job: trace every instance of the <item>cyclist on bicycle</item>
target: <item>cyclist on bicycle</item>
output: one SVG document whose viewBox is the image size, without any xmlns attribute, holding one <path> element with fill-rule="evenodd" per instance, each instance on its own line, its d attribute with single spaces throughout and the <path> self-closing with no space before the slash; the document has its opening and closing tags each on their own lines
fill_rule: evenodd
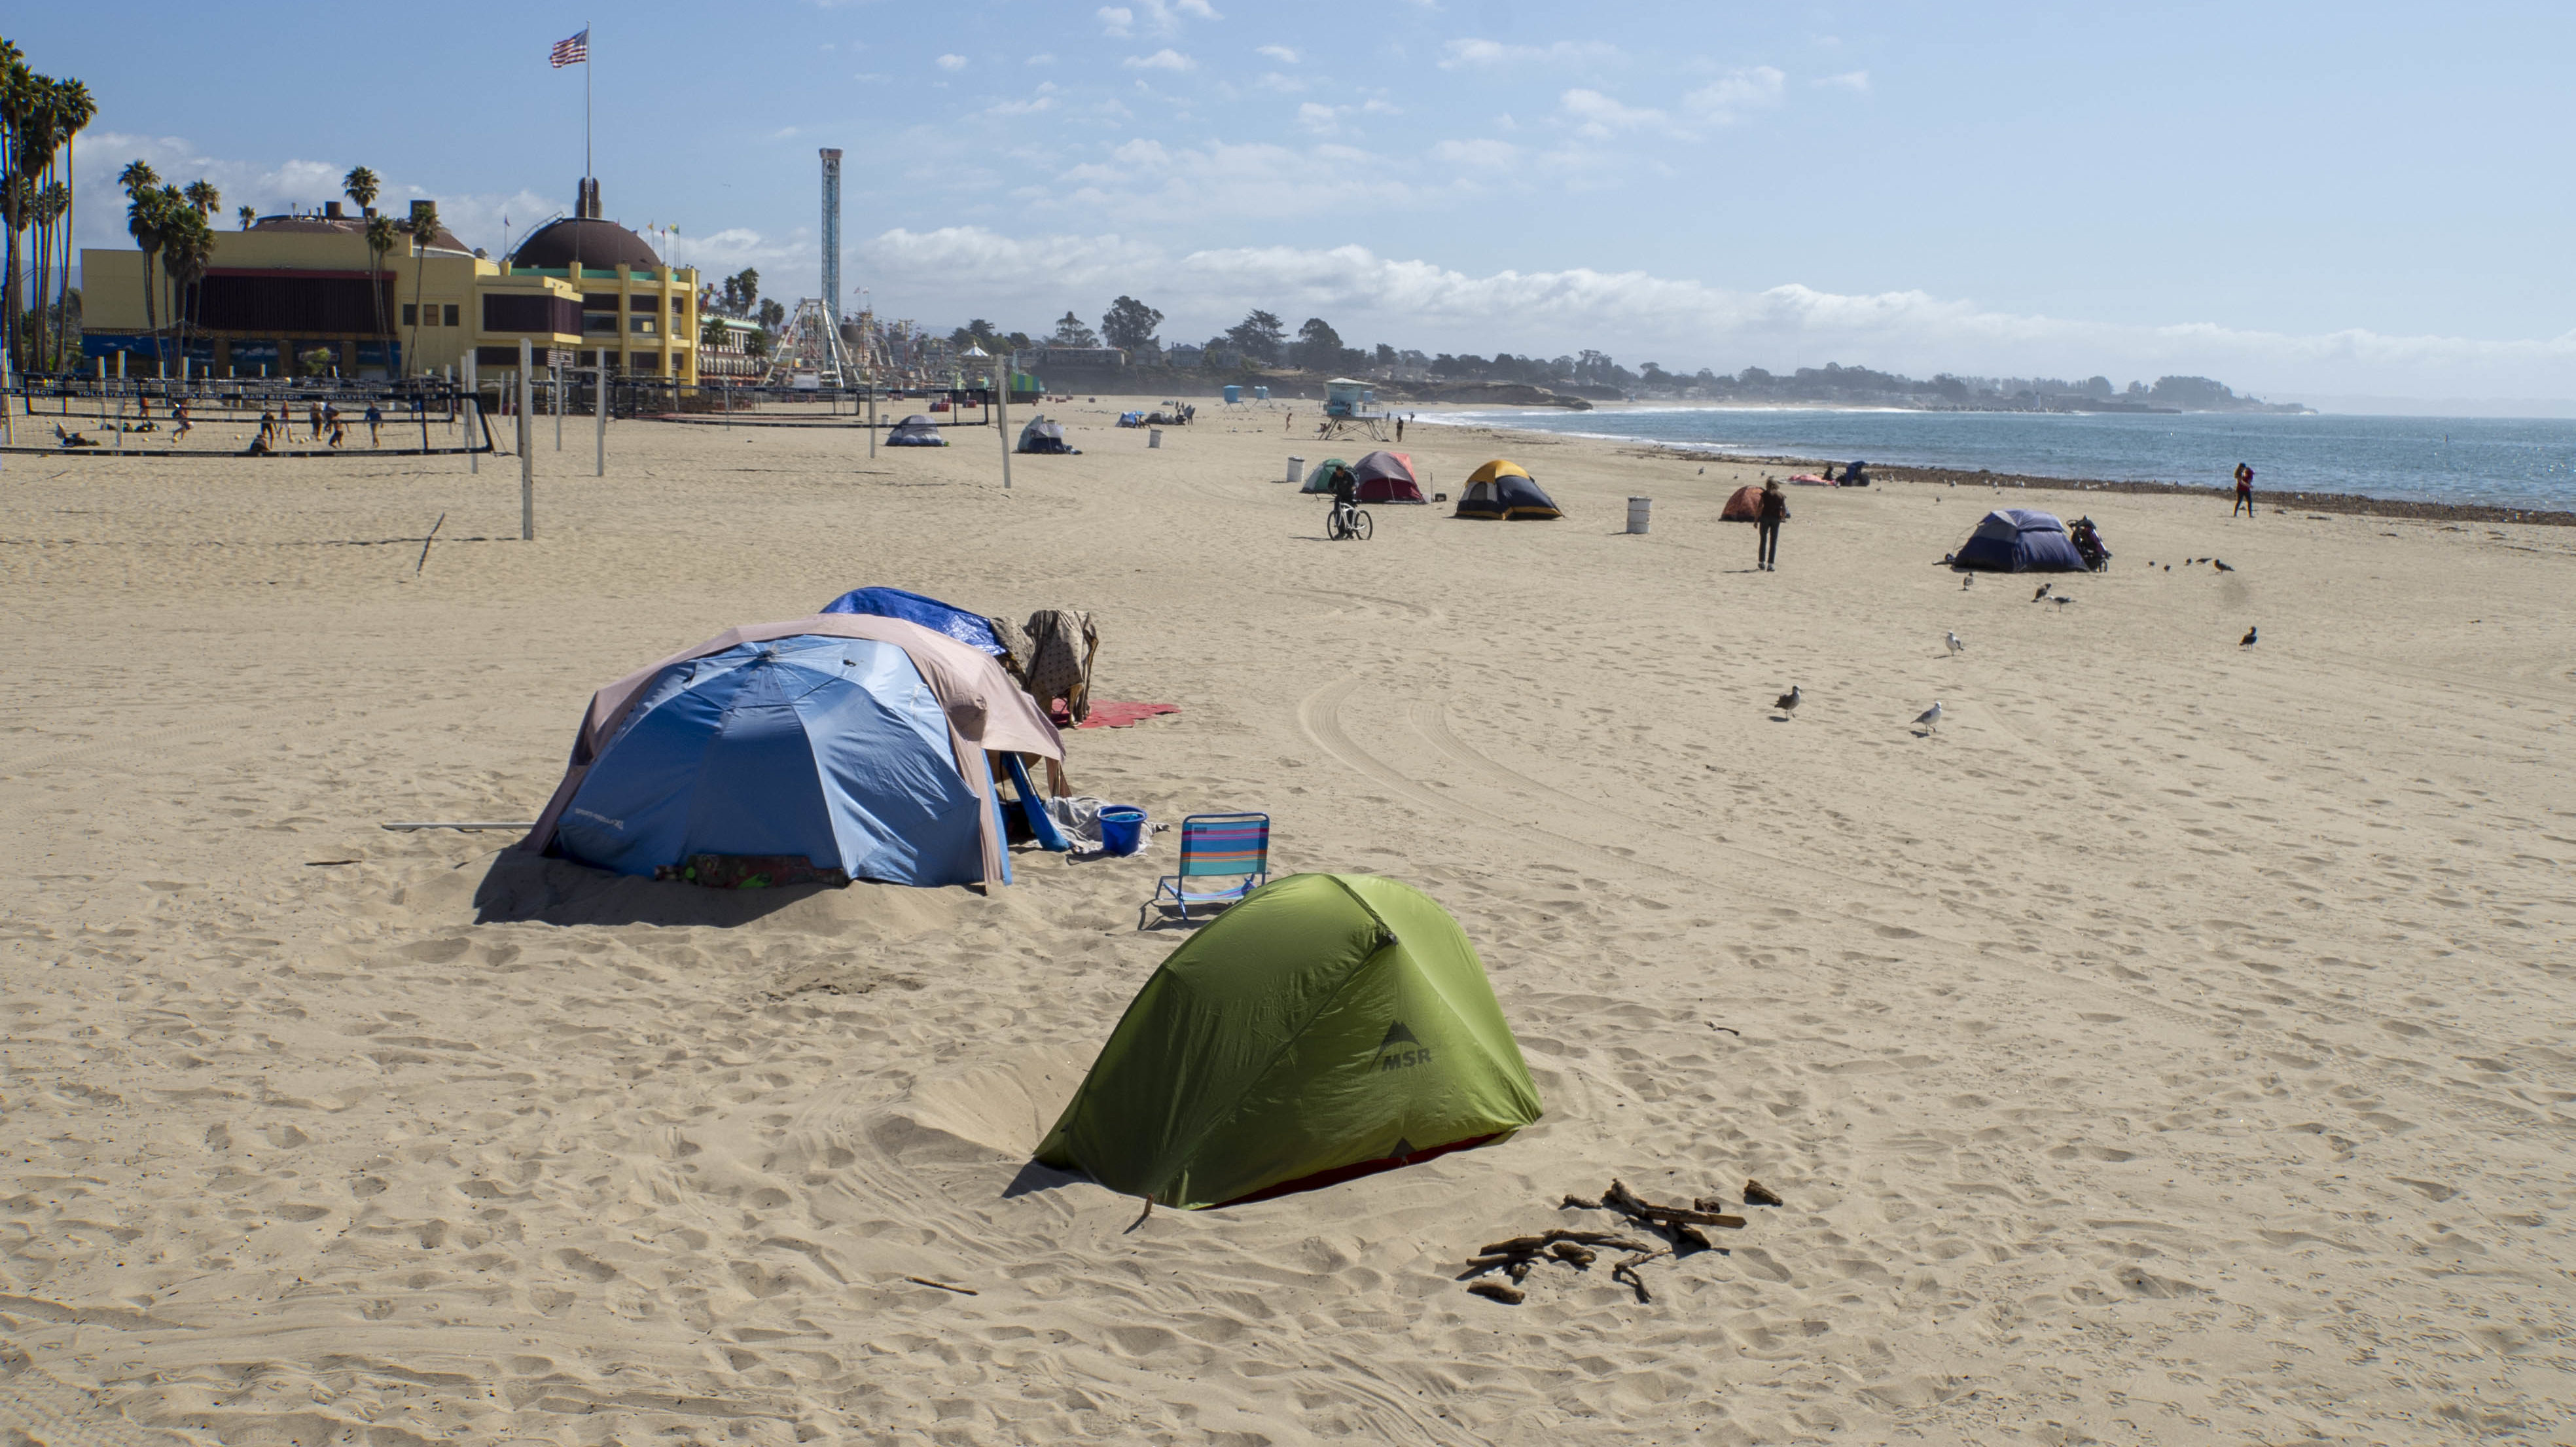
<svg viewBox="0 0 2576 1447">
<path fill-rule="evenodd" d="M 1336 537 L 1346 534 L 1351 528 L 1356 496 L 1356 477 L 1348 465 L 1337 466 L 1330 480 L 1332 501 L 1328 529 L 1329 534 Z"/>
</svg>

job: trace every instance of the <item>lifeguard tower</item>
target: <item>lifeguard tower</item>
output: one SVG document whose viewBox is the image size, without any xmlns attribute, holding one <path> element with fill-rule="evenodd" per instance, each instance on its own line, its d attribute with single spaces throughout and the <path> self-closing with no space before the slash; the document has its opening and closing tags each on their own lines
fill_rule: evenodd
<svg viewBox="0 0 2576 1447">
<path fill-rule="evenodd" d="M 1376 400 L 1369 384 L 1358 379 L 1336 378 L 1328 381 L 1324 405 L 1325 420 L 1319 425 L 1318 438 L 1364 435 L 1373 440 L 1386 441 L 1384 425 L 1391 415 L 1376 411 Z"/>
</svg>

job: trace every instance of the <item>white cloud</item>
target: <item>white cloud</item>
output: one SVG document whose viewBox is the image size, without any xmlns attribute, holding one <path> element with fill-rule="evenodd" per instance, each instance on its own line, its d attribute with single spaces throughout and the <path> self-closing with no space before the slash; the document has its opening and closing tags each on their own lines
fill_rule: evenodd
<svg viewBox="0 0 2576 1447">
<path fill-rule="evenodd" d="M 1914 373 L 2206 374 L 2268 396 L 2301 389 L 2410 396 L 2576 396 L 2576 331 L 2546 339 L 2495 341 L 2433 336 L 2396 337 L 2355 329 L 2312 335 L 2240 330 L 2203 322 L 2150 326 L 2006 313 L 1913 290 L 1849 296 L 1792 284 L 1746 292 L 1642 273 L 1577 270 L 1470 275 L 1426 261 L 1385 259 L 1362 247 L 1218 249 L 1176 255 L 1123 235 L 1006 238 L 973 227 L 889 232 L 861 245 L 881 298 L 904 297 L 911 314 L 1047 314 L 1127 291 L 1168 312 L 1167 337 L 1196 337 L 1230 324 L 1251 306 L 1325 317 L 1346 334 L 1363 333 L 1426 349 L 1558 353 L 1587 345 L 1684 369 L 1860 363 Z M 1295 173 L 1293 157 L 1168 150 L 1140 141 L 1123 162 L 1261 172 L 1274 162 Z"/>
<path fill-rule="evenodd" d="M 1429 154 L 1432 159 L 1447 165 L 1497 170 L 1511 168 L 1519 158 L 1521 149 L 1505 141 L 1491 139 L 1443 140 L 1431 147 Z"/>
<path fill-rule="evenodd" d="M 1458 39 L 1445 43 L 1441 69 L 1494 68 L 1533 62 L 1601 64 L 1621 59 L 1619 48 L 1599 41 L 1559 41 L 1547 46 L 1516 45 L 1484 39 Z"/>
<path fill-rule="evenodd" d="M 1095 17 L 1102 25 L 1105 32 L 1111 36 L 1122 37 L 1129 35 L 1134 21 L 1134 11 L 1129 7 L 1105 7 L 1095 10 Z"/>
<path fill-rule="evenodd" d="M 1595 90 L 1577 88 L 1562 92 L 1559 105 L 1577 124 L 1576 133 L 1591 139 L 1606 139 L 1618 131 L 1667 125 L 1669 119 L 1659 110 L 1629 107 Z"/>
<path fill-rule="evenodd" d="M 1136 6 L 1106 6 L 1095 10 L 1095 17 L 1102 25 L 1106 34 L 1117 37 L 1126 37 L 1139 31 L 1156 36 L 1172 35 L 1178 31 L 1182 17 L 1213 21 L 1222 17 L 1206 0 L 1139 0 Z M 1140 24 L 1138 11 L 1139 5 L 1143 11 Z"/>
<path fill-rule="evenodd" d="M 1818 87 L 1837 87 L 1861 93 L 1870 91 L 1870 78 L 1867 70 L 1856 70 L 1850 72 L 1818 78 L 1810 81 L 1810 85 Z"/>
<path fill-rule="evenodd" d="M 1059 104 L 1059 90 L 1051 81 L 1041 84 L 1029 98 L 1001 101 L 985 108 L 983 114 L 998 118 L 1035 114 L 1056 109 Z"/>
<path fill-rule="evenodd" d="M 1257 48 L 1255 53 L 1282 64 L 1298 64 L 1300 57 L 1297 51 L 1289 47 L 1278 45 L 1265 45 Z"/>
<path fill-rule="evenodd" d="M 1298 122 L 1301 127 L 1315 134 L 1328 136 L 1340 133 L 1339 117 L 1348 111 L 1349 107 L 1337 107 L 1308 102 L 1299 107 Z"/>
<path fill-rule="evenodd" d="M 1301 77 L 1292 77 L 1274 71 L 1264 73 L 1255 83 L 1259 88 L 1286 94 L 1302 93 L 1310 88 L 1310 82 Z"/>
<path fill-rule="evenodd" d="M 1030 66 L 1046 66 L 1056 64 L 1056 57 L 1050 53 L 1039 53 L 1027 57 L 1023 64 Z"/>
<path fill-rule="evenodd" d="M 1758 66 L 1730 71 L 1712 83 L 1684 95 L 1683 106 L 1688 113 L 1716 123 L 1730 122 L 1744 111 L 1774 107 L 1781 103 L 1785 90 L 1785 74 L 1772 66 Z"/>
<path fill-rule="evenodd" d="M 1143 70 L 1158 70 L 1174 72 L 1186 72 L 1196 68 L 1196 61 L 1173 49 L 1166 47 L 1146 56 L 1129 56 L 1121 63 L 1128 68 Z"/>
<path fill-rule="evenodd" d="M 967 57 L 955 54 L 943 54 L 936 58 L 936 65 L 941 69 L 952 73 L 962 71 L 968 64 Z"/>
</svg>

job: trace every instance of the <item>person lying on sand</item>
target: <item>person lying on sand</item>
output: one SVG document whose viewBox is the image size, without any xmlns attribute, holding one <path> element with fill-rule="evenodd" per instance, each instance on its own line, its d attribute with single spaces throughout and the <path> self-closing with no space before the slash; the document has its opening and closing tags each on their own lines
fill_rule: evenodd
<svg viewBox="0 0 2576 1447">
<path fill-rule="evenodd" d="M 96 441 L 85 437 L 80 434 L 66 431 L 59 422 L 54 428 L 58 441 L 58 445 L 64 448 L 74 448 L 95 447 L 101 445 Z"/>
</svg>

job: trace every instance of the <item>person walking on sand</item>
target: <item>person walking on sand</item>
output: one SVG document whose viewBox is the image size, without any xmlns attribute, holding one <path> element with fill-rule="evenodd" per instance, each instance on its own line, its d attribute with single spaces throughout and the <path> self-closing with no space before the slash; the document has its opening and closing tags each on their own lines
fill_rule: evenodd
<svg viewBox="0 0 2576 1447">
<path fill-rule="evenodd" d="M 182 441 L 193 427 L 188 411 L 186 399 L 182 396 L 173 406 L 174 431 L 172 437 L 173 446 Z"/>
<path fill-rule="evenodd" d="M 371 400 L 365 414 L 365 421 L 369 430 L 371 447 L 380 447 L 380 431 L 383 419 L 383 414 L 378 404 Z"/>
<path fill-rule="evenodd" d="M 1760 497 L 1758 515 L 1757 570 L 1776 571 L 1776 558 L 1780 526 L 1790 515 L 1785 495 L 1776 479 L 1767 479 Z"/>
<path fill-rule="evenodd" d="M 308 403 L 309 434 L 308 441 L 319 441 L 323 432 L 322 404 L 317 400 Z"/>
<path fill-rule="evenodd" d="M 2234 472 L 2236 506 L 2231 512 L 2231 518 L 2241 512 L 2250 518 L 2255 515 L 2253 488 L 2254 470 L 2247 464 L 2240 461 Z"/>
<path fill-rule="evenodd" d="M 1395 439 L 1401 444 L 1404 435 L 1405 419 L 1399 415 L 1395 422 L 1396 434 Z"/>
</svg>

